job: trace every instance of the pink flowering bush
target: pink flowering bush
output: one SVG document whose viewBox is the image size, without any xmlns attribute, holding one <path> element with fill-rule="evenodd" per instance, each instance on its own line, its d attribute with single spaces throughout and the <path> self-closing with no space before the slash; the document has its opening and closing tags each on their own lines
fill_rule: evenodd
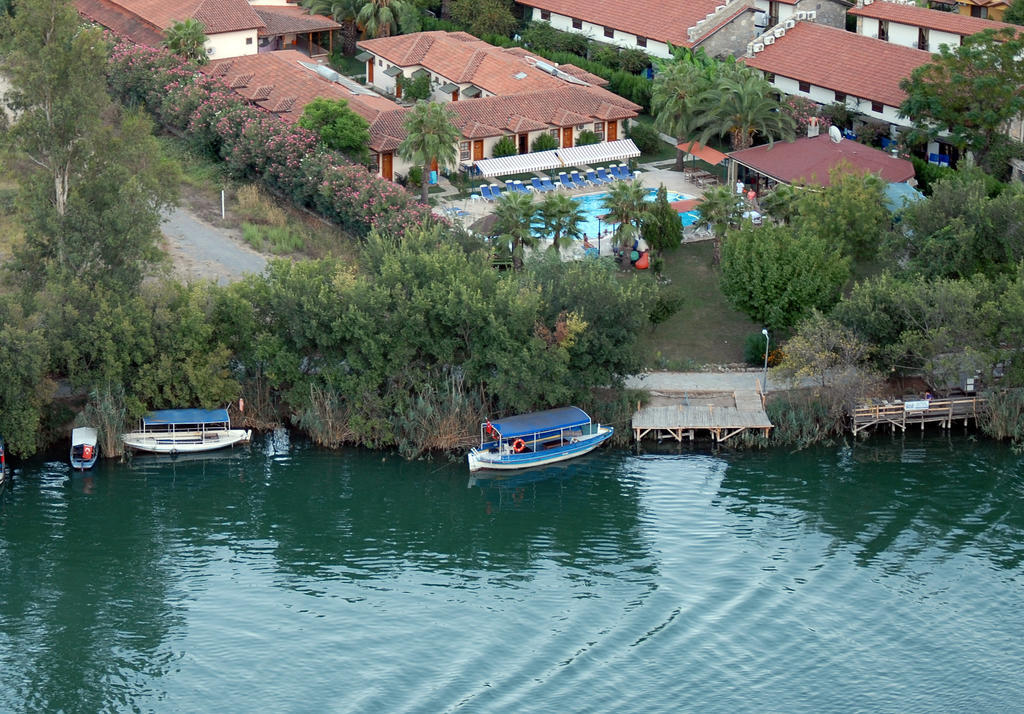
<svg viewBox="0 0 1024 714">
<path fill-rule="evenodd" d="M 207 76 L 182 59 L 165 51 L 122 42 L 115 45 L 109 57 L 108 82 L 113 92 L 125 103 L 143 105 L 167 127 L 184 133 L 194 150 L 223 159 L 231 175 L 240 179 L 263 181 L 267 186 L 288 196 L 296 204 L 314 209 L 357 236 L 367 236 L 372 229 L 397 234 L 431 220 L 431 212 L 397 185 L 369 173 L 363 166 L 348 164 L 342 155 L 324 148 L 316 134 L 281 120 L 278 116 L 249 104 L 220 81 Z"/>
</svg>

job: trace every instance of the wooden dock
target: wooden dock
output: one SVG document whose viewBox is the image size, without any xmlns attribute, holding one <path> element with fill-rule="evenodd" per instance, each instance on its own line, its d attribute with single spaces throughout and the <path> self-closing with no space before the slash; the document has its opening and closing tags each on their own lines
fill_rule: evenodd
<svg viewBox="0 0 1024 714">
<path fill-rule="evenodd" d="M 985 410 L 985 399 L 971 396 L 915 401 L 883 401 L 859 405 L 854 409 L 852 430 L 854 434 L 873 426 L 888 424 L 893 431 L 899 429 L 904 432 L 908 425 L 919 424 L 923 430 L 925 423 L 938 423 L 944 428 L 950 428 L 954 422 L 962 420 L 966 427 L 972 419 L 976 422 L 979 413 Z"/>
<path fill-rule="evenodd" d="M 761 430 L 766 437 L 772 425 L 764 410 L 762 394 L 756 391 L 736 391 L 738 392 L 716 394 L 714 398 L 703 398 L 706 403 L 701 404 L 702 396 L 691 397 L 685 393 L 654 393 L 659 397 L 653 405 L 641 408 L 639 404 L 632 418 L 632 426 L 636 442 L 640 442 L 645 436 L 652 435 L 660 439 L 670 437 L 681 443 L 685 437 L 694 440 L 697 432 L 707 432 L 719 444 L 748 429 Z"/>
</svg>

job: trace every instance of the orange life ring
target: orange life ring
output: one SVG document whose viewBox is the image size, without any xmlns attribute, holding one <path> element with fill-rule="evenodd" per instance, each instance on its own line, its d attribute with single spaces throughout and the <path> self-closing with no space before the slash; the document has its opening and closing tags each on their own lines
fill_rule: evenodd
<svg viewBox="0 0 1024 714">
<path fill-rule="evenodd" d="M 523 439 L 519 438 L 514 441 L 513 446 L 513 450 L 517 453 L 523 452 L 526 447 L 526 445 Z"/>
</svg>

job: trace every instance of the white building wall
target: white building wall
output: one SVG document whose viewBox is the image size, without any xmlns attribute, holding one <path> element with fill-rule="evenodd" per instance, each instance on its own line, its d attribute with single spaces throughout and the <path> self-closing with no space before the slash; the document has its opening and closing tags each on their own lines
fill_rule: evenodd
<svg viewBox="0 0 1024 714">
<path fill-rule="evenodd" d="M 908 127 L 912 125 L 909 119 L 899 116 L 898 108 L 883 104 L 881 112 L 872 111 L 872 102 L 868 100 L 847 96 L 845 105 L 853 111 L 865 116 L 894 125 L 902 127 Z M 822 105 L 835 104 L 835 94 L 833 90 L 811 84 L 809 93 L 800 91 L 798 81 L 787 77 L 776 76 L 774 84 L 784 94 L 804 97 Z"/>
<path fill-rule="evenodd" d="M 907 47 L 917 48 L 919 29 L 915 26 L 906 25 L 890 22 L 888 30 L 888 42 Z"/>
<path fill-rule="evenodd" d="M 552 12 L 549 20 L 542 20 L 540 8 L 533 8 L 532 20 L 540 22 L 547 22 L 559 30 L 583 35 L 593 40 L 630 49 L 638 49 L 650 55 L 667 59 L 671 57 L 666 43 L 648 38 L 646 46 L 639 46 L 636 42 L 637 35 L 615 29 L 614 38 L 604 36 L 604 26 L 583 21 L 581 29 L 572 28 L 572 18 Z"/>
<path fill-rule="evenodd" d="M 258 54 L 257 33 L 256 29 L 247 30 L 209 35 L 205 46 L 208 56 L 212 59 L 219 59 Z"/>
</svg>

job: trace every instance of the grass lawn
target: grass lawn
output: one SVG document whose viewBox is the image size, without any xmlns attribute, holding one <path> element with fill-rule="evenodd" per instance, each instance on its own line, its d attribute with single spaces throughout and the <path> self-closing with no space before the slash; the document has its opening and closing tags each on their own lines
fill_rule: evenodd
<svg viewBox="0 0 1024 714">
<path fill-rule="evenodd" d="M 655 327 L 641 338 L 640 345 L 648 363 L 652 368 L 675 369 L 693 369 L 708 363 L 734 363 L 743 361 L 743 344 L 748 334 L 760 332 L 761 326 L 730 307 L 719 289 L 719 273 L 711 266 L 712 242 L 706 241 L 684 245 L 665 256 L 664 276 L 671 280 L 671 287 L 681 292 L 684 298 L 682 308 L 667 321 Z"/>
</svg>

